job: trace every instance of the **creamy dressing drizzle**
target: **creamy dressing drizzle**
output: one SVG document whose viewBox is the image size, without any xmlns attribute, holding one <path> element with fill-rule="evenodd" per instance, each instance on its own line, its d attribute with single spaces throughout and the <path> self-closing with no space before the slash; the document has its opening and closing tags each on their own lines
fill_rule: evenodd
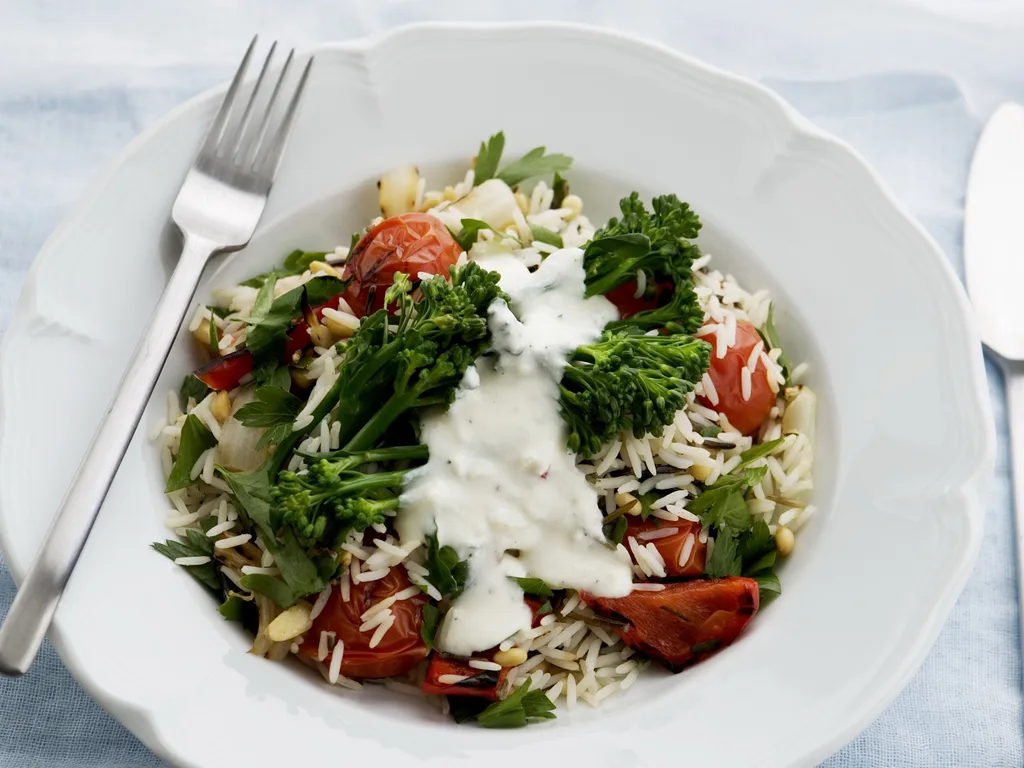
<svg viewBox="0 0 1024 768">
<path fill-rule="evenodd" d="M 559 413 L 558 386 L 567 355 L 578 346 L 597 339 L 604 325 L 617 316 L 615 308 L 603 297 L 584 298 L 584 274 L 580 249 L 564 249 L 551 254 L 533 274 L 512 254 L 493 253 L 479 258 L 483 266 L 501 273 L 501 285 L 511 300 L 511 307 L 498 300 L 489 307 L 489 325 L 493 338 L 493 353 L 480 358 L 466 374 L 449 411 L 429 416 L 422 423 L 422 439 L 430 451 L 429 463 L 409 476 L 396 526 L 402 540 L 419 540 L 436 530 L 440 543 L 452 546 L 469 564 L 469 584 L 445 617 L 436 640 L 441 651 L 464 656 L 493 647 L 512 634 L 531 625 L 531 613 L 524 602 L 522 589 L 510 577 L 530 575 L 556 588 L 571 587 L 603 596 L 623 596 L 631 590 L 630 564 L 605 543 L 597 497 L 575 466 L 575 457 L 565 447 L 567 433 Z"/>
</svg>

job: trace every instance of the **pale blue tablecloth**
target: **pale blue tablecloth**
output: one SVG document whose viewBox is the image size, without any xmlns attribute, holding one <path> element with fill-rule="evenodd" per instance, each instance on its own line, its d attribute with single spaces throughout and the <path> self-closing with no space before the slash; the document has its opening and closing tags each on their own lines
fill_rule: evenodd
<svg viewBox="0 0 1024 768">
<path fill-rule="evenodd" d="M 228 76 L 253 30 L 292 43 L 351 37 L 409 21 L 445 18 L 480 19 L 563 18 L 637 32 L 767 83 L 819 124 L 852 142 L 870 160 L 942 245 L 960 271 L 963 189 L 972 148 L 985 117 L 1004 98 L 1024 99 L 1024 7 L 1000 0 L 868 0 L 832 4 L 823 0 L 631 3 L 608 0 L 568 3 L 523 0 L 498 3 L 325 0 L 207 2 L 203 0 L 51 0 L 4 0 L 0 5 L 0 328 L 8 321 L 24 273 L 37 250 L 89 179 L 130 139 L 174 105 Z M 929 658 L 909 686 L 870 728 L 825 764 L 839 766 L 1021 766 L 1021 684 L 1002 384 L 989 368 L 999 436 L 999 458 L 978 566 Z M 154 766 L 162 763 L 86 696 L 47 645 L 28 677 L 0 682 L 0 768 Z M 9 606 L 15 587 L 0 560 L 0 614 Z"/>
</svg>

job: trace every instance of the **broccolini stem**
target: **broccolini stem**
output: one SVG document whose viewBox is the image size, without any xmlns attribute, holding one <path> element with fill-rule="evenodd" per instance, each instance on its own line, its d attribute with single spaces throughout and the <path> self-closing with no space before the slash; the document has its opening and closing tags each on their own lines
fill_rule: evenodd
<svg viewBox="0 0 1024 768">
<path fill-rule="evenodd" d="M 415 389 L 401 394 L 395 392 L 384 404 L 360 429 L 346 444 L 342 450 L 350 452 L 358 452 L 365 451 L 374 446 L 396 419 L 417 402 L 419 393 Z"/>
<path fill-rule="evenodd" d="M 353 495 L 372 489 L 400 486 L 408 470 L 395 470 L 395 471 L 365 475 L 353 480 L 348 481 L 331 490 L 330 496 Z"/>
<path fill-rule="evenodd" d="M 412 459 L 428 459 L 428 447 L 424 445 L 379 448 L 355 453 L 344 450 L 339 450 L 321 454 L 312 454 L 298 453 L 307 458 L 332 460 L 351 459 L 350 466 L 357 466 L 373 462 L 382 462 Z"/>
</svg>

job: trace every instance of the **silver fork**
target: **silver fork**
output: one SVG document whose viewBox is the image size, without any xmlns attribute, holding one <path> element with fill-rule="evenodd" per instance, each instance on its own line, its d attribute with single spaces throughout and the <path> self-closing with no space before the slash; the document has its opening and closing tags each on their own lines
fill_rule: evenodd
<svg viewBox="0 0 1024 768">
<path fill-rule="evenodd" d="M 0 673 L 19 676 L 28 670 L 37 654 L 58 603 L 137 426 L 188 309 L 205 265 L 213 254 L 240 250 L 248 243 L 263 212 L 313 61 L 308 61 L 280 119 L 275 108 L 288 89 L 284 85 L 295 51 L 290 52 L 268 97 L 263 83 L 267 81 L 276 44 L 272 45 L 247 101 L 238 95 L 257 41 L 254 37 L 233 79 L 223 102 L 173 205 L 172 218 L 184 237 L 181 257 L 142 337 L 103 420 L 67 492 L 51 528 L 0 629 Z"/>
</svg>

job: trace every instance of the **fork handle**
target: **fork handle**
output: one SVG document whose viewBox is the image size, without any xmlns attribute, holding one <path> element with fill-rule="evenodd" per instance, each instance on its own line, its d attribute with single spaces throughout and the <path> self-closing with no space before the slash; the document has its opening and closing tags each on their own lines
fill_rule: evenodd
<svg viewBox="0 0 1024 768">
<path fill-rule="evenodd" d="M 21 675 L 28 670 L 37 654 L 56 608 L 147 404 L 190 304 L 207 260 L 217 248 L 213 243 L 186 235 L 181 256 L 87 452 L 76 473 L 30 570 L 24 580 L 0 629 L 0 674 Z"/>
</svg>

